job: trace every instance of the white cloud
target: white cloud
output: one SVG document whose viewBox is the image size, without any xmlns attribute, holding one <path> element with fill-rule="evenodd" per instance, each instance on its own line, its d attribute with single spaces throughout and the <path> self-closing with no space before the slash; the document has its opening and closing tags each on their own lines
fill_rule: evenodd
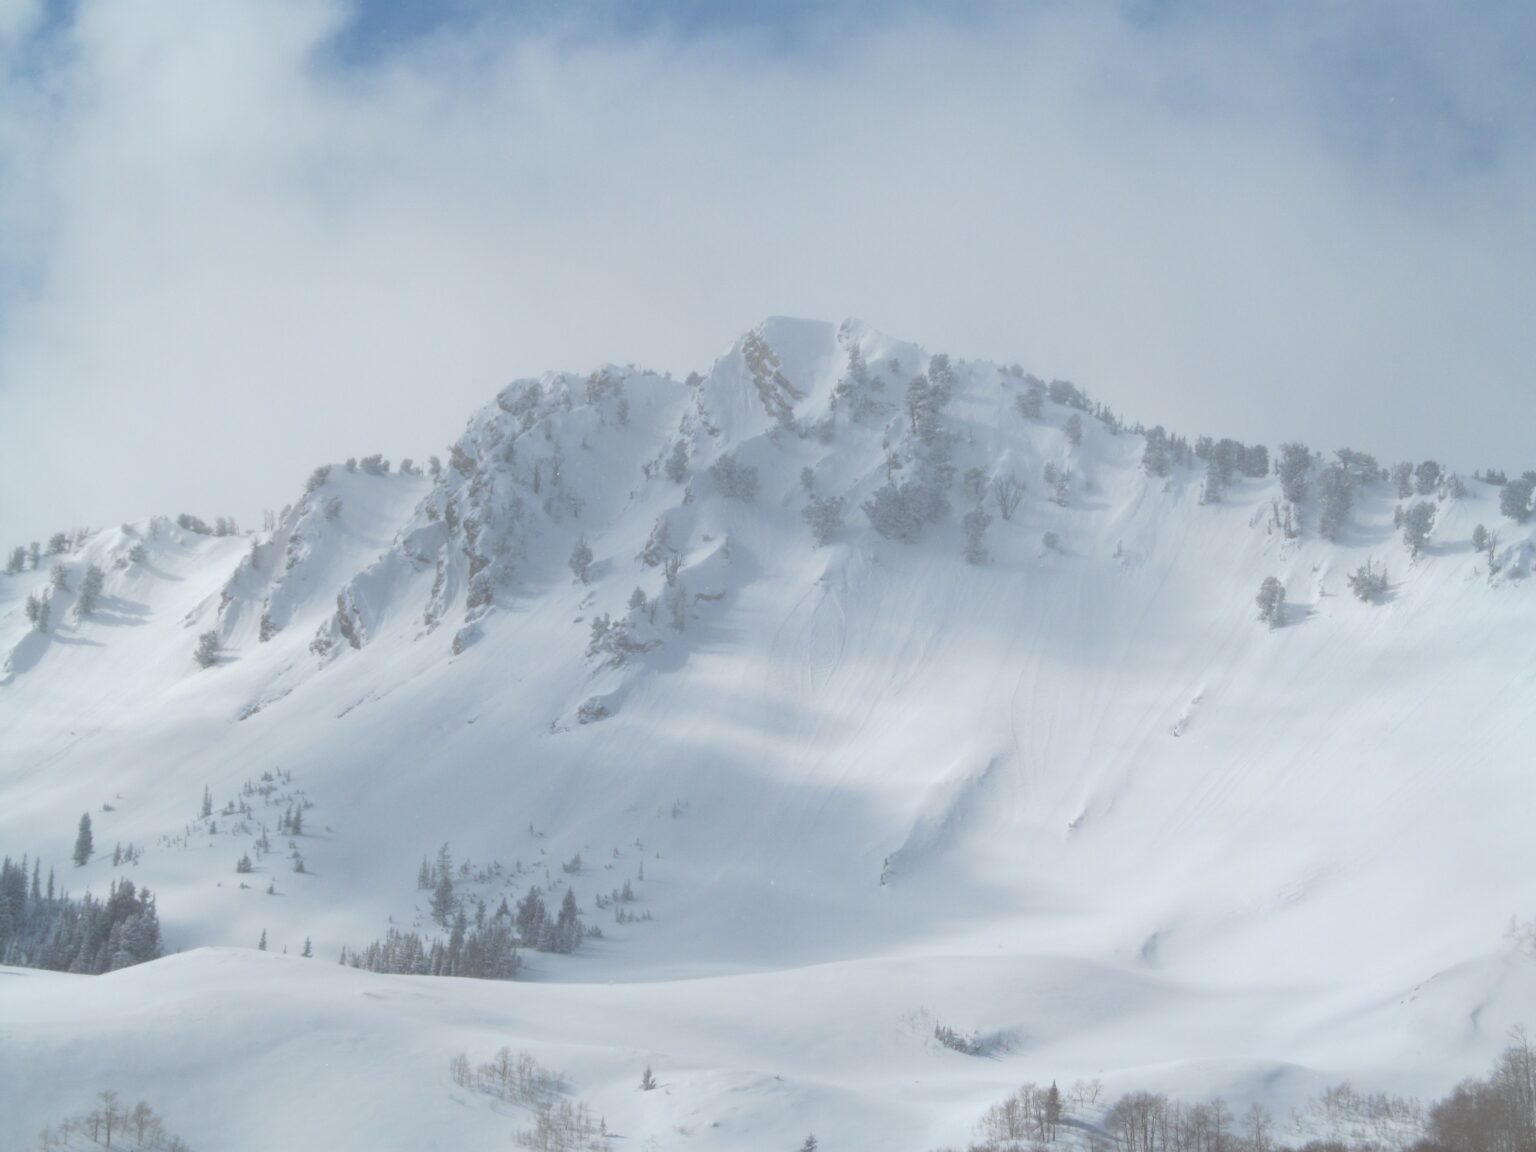
<svg viewBox="0 0 1536 1152">
<path fill-rule="evenodd" d="M 1333 26 L 1139 28 L 1105 13 L 1054 10 L 957 27 L 911 16 L 808 57 L 765 53 L 746 40 L 521 38 L 489 25 L 363 69 L 336 67 L 325 47 L 346 13 L 317 4 L 115 0 L 86 5 L 56 69 L 11 77 L 0 97 L 0 171 L 26 172 L 0 189 L 0 221 L 28 240 L 8 256 L 0 352 L 0 529 L 19 539 L 59 527 L 182 510 L 246 516 L 289 499 L 314 463 L 353 454 L 423 455 L 441 449 L 472 409 L 512 376 L 615 359 L 687 372 L 764 314 L 859 315 L 893 333 L 962 355 L 995 357 L 1076 379 L 1135 419 L 1273 442 L 1287 437 L 1526 468 L 1515 412 L 1529 416 L 1536 278 L 1529 150 L 1508 147 L 1461 169 L 1442 165 L 1454 116 L 1425 123 L 1424 156 L 1384 157 L 1353 148 L 1304 63 Z M 1449 44 L 1442 82 L 1468 118 L 1493 124 L 1511 98 L 1504 69 L 1471 67 L 1476 42 Z M 1355 125 L 1357 140 L 1387 136 L 1392 113 L 1371 105 Z"/>
</svg>

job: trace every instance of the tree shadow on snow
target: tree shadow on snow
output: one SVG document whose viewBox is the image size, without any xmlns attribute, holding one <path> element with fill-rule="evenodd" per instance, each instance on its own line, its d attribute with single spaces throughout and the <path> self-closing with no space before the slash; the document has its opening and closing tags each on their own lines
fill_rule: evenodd
<svg viewBox="0 0 1536 1152">
<path fill-rule="evenodd" d="M 1315 605 L 1286 602 L 1281 608 L 1281 617 L 1276 629 L 1303 625 L 1309 622 L 1318 614 Z"/>
<path fill-rule="evenodd" d="M 156 578 L 172 582 L 183 582 L 183 578 L 162 570 L 146 559 L 137 562 L 137 566 Z"/>
<path fill-rule="evenodd" d="M 103 647 L 99 642 L 75 636 L 30 631 L 14 647 L 5 666 L 12 675 L 19 675 L 28 672 L 39 663 L 51 644 L 56 643 L 66 646 Z"/>
</svg>

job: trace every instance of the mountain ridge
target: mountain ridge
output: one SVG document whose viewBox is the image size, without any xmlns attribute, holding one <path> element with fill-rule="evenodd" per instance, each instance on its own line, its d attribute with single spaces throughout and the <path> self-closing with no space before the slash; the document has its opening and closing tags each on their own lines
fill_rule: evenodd
<svg viewBox="0 0 1536 1152">
<path fill-rule="evenodd" d="M 1021 1037 L 1001 1071 L 1268 1060 L 1419 1084 L 1481 1065 L 1508 1025 L 1536 1017 L 1536 968 L 1504 928 L 1536 905 L 1525 818 L 1536 796 L 1518 764 L 1533 739 L 1529 528 L 1500 515 L 1500 486 L 1444 474 L 1408 498 L 1380 465 L 1356 463 L 1336 541 L 1319 537 L 1331 463 L 1308 456 L 1299 500 L 1237 449 L 1128 428 L 1069 384 L 927 353 L 858 325 L 772 320 L 737 339 L 707 375 L 685 382 L 618 367 L 513 382 L 474 415 L 432 476 L 336 464 L 262 533 L 217 537 L 165 520 L 97 533 L 54 558 L 68 567 L 46 633 L 29 627 L 23 604 L 47 579 L 41 567 L 0 579 L 0 732 L 6 732 L 0 850 L 63 866 L 80 810 L 96 813 L 98 845 L 132 841 L 145 853 L 128 869 L 96 859 L 68 878 L 100 887 L 120 873 L 154 888 L 170 947 L 313 941 L 322 958 L 403 927 L 433 929 L 412 877 L 445 840 L 458 860 L 505 865 L 492 880 L 464 882 L 466 900 L 570 891 L 603 935 L 568 955 L 527 954 L 530 986 L 641 986 L 719 980 L 788 990 L 796 972 L 921 972 L 884 987 L 893 1020 L 925 1004 L 961 1029 Z M 291 773 L 288 804 L 310 804 L 296 874 L 275 850 L 243 890 L 233 865 L 258 828 L 217 814 L 264 772 Z M 88 564 L 106 573 L 100 608 L 77 619 L 71 611 Z M 1421 501 L 1435 509 L 1429 538 L 1410 546 L 1398 521 Z M 1254 600 L 1266 576 L 1282 582 L 1288 603 L 1267 625 Z M 1357 600 L 1349 578 L 1368 562 L 1386 566 L 1381 594 Z M 1008 967 L 1056 974 L 1035 990 L 1009 987 Z M 216 634 L 218 662 L 199 669 L 192 652 L 201 633 Z M 1480 522 L 1505 537 L 1488 551 L 1469 543 Z M 634 905 L 596 903 L 628 880 Z M 1266 1017 L 1244 1035 L 1231 1005 Z M 211 788 L 217 831 L 195 812 Z"/>
</svg>

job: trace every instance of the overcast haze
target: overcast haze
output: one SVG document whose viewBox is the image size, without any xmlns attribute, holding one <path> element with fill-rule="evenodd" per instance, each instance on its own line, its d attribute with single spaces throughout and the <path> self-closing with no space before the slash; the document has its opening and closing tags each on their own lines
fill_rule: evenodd
<svg viewBox="0 0 1536 1152">
<path fill-rule="evenodd" d="M 1536 20 L 1529 5 L 1212 5 L 895 6 L 760 6 L 749 20 L 695 4 L 591 5 L 557 20 L 544 5 L 450 5 L 430 22 L 392 5 L 115 0 L 60 7 L 0 1 L 0 545 L 162 512 L 251 518 L 294 498 L 313 465 L 354 455 L 440 454 L 474 408 L 514 377 L 630 360 L 683 376 L 769 313 L 863 320 L 955 356 L 996 359 L 1074 380 L 1127 416 L 1185 431 L 1439 458 L 1454 467 L 1531 468 L 1536 296 Z"/>
</svg>

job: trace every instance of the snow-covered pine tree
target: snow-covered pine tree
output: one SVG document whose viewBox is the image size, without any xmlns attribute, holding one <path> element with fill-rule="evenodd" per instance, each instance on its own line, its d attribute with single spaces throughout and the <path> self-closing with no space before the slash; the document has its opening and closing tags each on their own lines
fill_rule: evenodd
<svg viewBox="0 0 1536 1152">
<path fill-rule="evenodd" d="M 218 662 L 220 653 L 220 644 L 216 631 L 210 630 L 200 634 L 198 642 L 193 654 L 193 658 L 198 665 L 205 669 L 214 665 Z"/>
<path fill-rule="evenodd" d="M 1411 556 L 1416 558 L 1426 546 L 1436 520 L 1436 506 L 1428 501 L 1418 501 L 1403 513 L 1403 538 Z"/>
<path fill-rule="evenodd" d="M 977 565 L 984 563 L 989 556 L 985 540 L 986 533 L 992 522 L 991 516 L 979 502 L 963 519 L 965 538 L 964 556 L 968 564 Z"/>
<path fill-rule="evenodd" d="M 568 563 L 571 570 L 579 582 L 584 585 L 590 583 L 590 570 L 593 559 L 593 552 L 584 534 L 575 543 Z"/>
<path fill-rule="evenodd" d="M 689 467 L 689 455 L 686 445 L 681 439 L 674 443 L 673 448 L 665 463 L 664 470 L 666 477 L 674 483 L 681 484 L 687 479 Z"/>
<path fill-rule="evenodd" d="M 83 813 L 78 824 L 77 836 L 73 851 L 73 860 L 76 866 L 82 866 L 88 862 L 94 850 L 92 825 L 89 813 Z"/>
<path fill-rule="evenodd" d="M 1299 506 L 1307 495 L 1308 475 L 1312 465 L 1311 453 L 1304 444 L 1297 442 L 1281 444 L 1281 455 L 1277 467 L 1283 494 L 1291 504 Z"/>
<path fill-rule="evenodd" d="M 1256 603 L 1259 609 L 1258 618 L 1272 628 L 1278 627 L 1283 621 L 1285 605 L 1285 589 L 1277 577 L 1269 576 L 1263 580 L 1256 598 Z"/>
<path fill-rule="evenodd" d="M 99 604 L 104 585 L 104 572 L 98 565 L 92 563 L 86 569 L 81 580 L 75 611 L 82 616 L 87 616 L 93 613 Z"/>
<path fill-rule="evenodd" d="M 452 863 L 448 845 L 445 841 L 439 851 L 436 869 L 436 881 L 430 906 L 432 918 L 440 925 L 446 928 L 457 905 L 452 882 Z"/>
</svg>

